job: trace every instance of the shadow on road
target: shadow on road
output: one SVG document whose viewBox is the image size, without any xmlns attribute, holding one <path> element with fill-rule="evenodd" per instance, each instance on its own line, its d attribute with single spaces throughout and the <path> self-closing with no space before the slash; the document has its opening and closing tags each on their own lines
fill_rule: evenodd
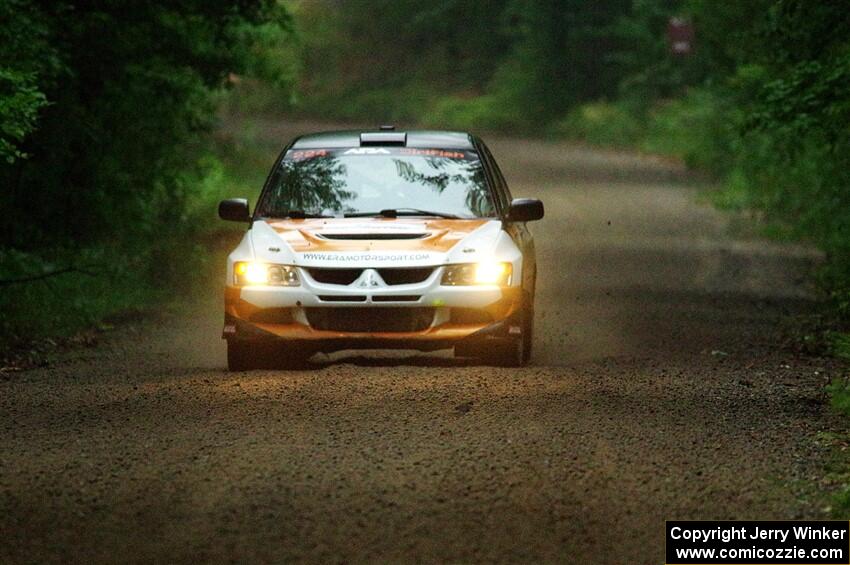
<svg viewBox="0 0 850 565">
<path fill-rule="evenodd" d="M 391 353 L 379 352 L 342 351 L 331 354 L 319 354 L 313 357 L 308 368 L 322 369 L 334 365 L 348 364 L 363 367 L 435 367 L 450 368 L 480 366 L 484 365 L 480 360 L 469 358 L 454 358 L 448 351 L 426 354 Z"/>
</svg>

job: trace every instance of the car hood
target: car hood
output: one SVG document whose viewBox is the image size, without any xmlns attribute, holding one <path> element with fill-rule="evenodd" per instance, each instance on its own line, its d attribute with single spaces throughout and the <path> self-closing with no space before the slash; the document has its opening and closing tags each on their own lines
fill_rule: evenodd
<svg viewBox="0 0 850 565">
<path fill-rule="evenodd" d="M 306 266 L 342 267 L 355 265 L 359 267 L 398 265 L 412 266 L 474 261 L 492 256 L 504 234 L 501 221 L 494 219 L 461 219 L 387 218 L 370 218 L 296 219 L 255 221 L 251 231 L 252 245 L 255 257 L 260 260 Z"/>
</svg>

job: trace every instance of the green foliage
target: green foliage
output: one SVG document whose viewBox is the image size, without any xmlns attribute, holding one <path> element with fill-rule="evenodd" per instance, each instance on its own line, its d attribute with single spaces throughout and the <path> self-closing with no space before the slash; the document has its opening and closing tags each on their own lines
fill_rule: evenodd
<svg viewBox="0 0 850 565">
<path fill-rule="evenodd" d="M 812 485 L 814 498 L 826 505 L 824 509 L 835 519 L 846 519 L 850 514 L 850 449 L 850 436 L 847 432 L 827 431 L 821 431 L 816 434 L 816 443 L 819 449 L 826 452 L 824 474 L 818 481 L 816 485 Z"/>
<path fill-rule="evenodd" d="M 20 0 L 9 0 L 0 5 L 0 63 L 0 163 L 11 164 L 27 155 L 21 148 L 23 141 L 35 129 L 40 111 L 48 102 L 39 82 L 40 77 L 54 71 L 58 65 L 55 50 L 47 45 L 47 31 L 42 15 L 36 7 Z"/>
<path fill-rule="evenodd" d="M 831 515 L 838 519 L 845 519 L 850 513 L 850 485 L 847 485 L 832 497 Z"/>
<path fill-rule="evenodd" d="M 302 72 L 298 95 L 300 107 L 312 115 L 369 123 L 415 121 L 426 113 L 433 102 L 437 102 L 448 92 L 462 92 L 472 96 L 479 94 L 508 48 L 501 14 L 506 0 L 490 2 L 469 2 L 465 0 L 453 0 L 437 3 L 423 3 L 416 0 L 382 0 L 340 3 L 323 0 L 294 4 L 293 9 L 300 39 Z"/>
<path fill-rule="evenodd" d="M 756 63 L 741 65 L 732 82 L 737 91 L 738 104 L 747 119 L 741 120 L 740 135 L 731 167 L 738 179 L 748 207 L 763 210 L 771 221 L 784 225 L 793 236 L 813 241 L 827 252 L 828 261 L 818 277 L 832 297 L 839 318 L 850 321 L 850 183 L 850 62 L 850 20 L 843 5 L 824 3 L 811 10 L 809 5 L 796 0 L 782 0 L 774 3 L 758 36 L 762 39 L 761 50 L 750 56 Z"/>
<path fill-rule="evenodd" d="M 579 140 L 595 145 L 613 147 L 633 147 L 643 138 L 645 126 L 639 118 L 628 108 L 620 104 L 601 102 L 594 102 L 581 105 L 573 109 L 562 119 L 558 121 L 552 126 L 551 131 L 561 136 Z"/>
<path fill-rule="evenodd" d="M 738 117 L 734 106 L 729 104 L 727 99 L 714 89 L 704 88 L 694 88 L 688 90 L 682 97 L 657 103 L 648 113 L 647 127 L 644 139 L 640 146 L 645 151 L 677 156 L 681 158 L 691 167 L 706 169 L 722 175 L 727 170 L 736 140 L 736 128 Z"/>
<path fill-rule="evenodd" d="M 238 60 L 245 62 L 241 75 L 230 74 L 228 90 L 216 93 L 217 105 L 232 114 L 281 114 L 291 110 L 296 102 L 296 84 L 301 71 L 298 37 L 293 33 L 291 17 L 279 4 L 270 9 L 269 20 L 259 24 L 245 22 L 233 28 L 231 41 Z"/>
<path fill-rule="evenodd" d="M 0 337 L 3 343 L 0 352 L 35 337 L 46 337 L 69 334 L 97 324 L 106 317 L 151 301 L 155 292 L 150 285 L 137 284 L 147 274 L 143 256 L 135 255 L 133 262 L 128 262 L 126 254 L 113 247 L 104 245 L 79 249 L 44 249 L 39 255 L 13 250 L 0 251 L 0 279 L 7 280 L 42 276 L 46 278 L 5 287 L 0 295 L 0 307 L 4 312 L 0 326 Z"/>
<path fill-rule="evenodd" d="M 725 189 L 714 198 L 721 206 L 760 211 L 767 224 L 766 231 L 777 237 L 809 240 L 826 251 L 828 260 L 817 277 L 831 298 L 838 320 L 850 321 L 850 128 L 850 20 L 842 3 L 826 2 L 815 5 L 798 0 L 761 0 L 731 5 L 701 0 L 690 0 L 684 5 L 698 29 L 697 55 L 684 68 L 680 86 L 696 83 L 671 99 L 657 98 L 676 92 L 657 85 L 650 89 L 644 79 L 657 69 L 649 64 L 641 72 L 640 57 L 633 57 L 636 73 L 623 80 L 625 103 L 646 118 L 647 130 L 639 146 L 645 150 L 679 156 L 692 166 L 706 169 L 725 179 Z M 632 102 L 631 88 L 646 100 L 646 93 L 657 92 L 650 105 Z"/>
<path fill-rule="evenodd" d="M 491 95 L 483 95 L 472 97 L 448 96 L 435 100 L 418 119 L 422 124 L 435 127 L 469 130 L 507 130 L 521 128 L 528 122 L 522 111 L 499 96 Z"/>
<path fill-rule="evenodd" d="M 208 131 L 214 123 L 221 90 L 244 80 L 263 79 L 281 93 L 292 87 L 296 72 L 288 13 L 274 0 L 137 2 L 128 0 L 79 3 L 72 0 L 52 2 L 49 10 L 34 0 L 9 0 L 0 4 L 0 145 L 0 214 L 15 221 L 4 222 L 0 231 L 0 280 L 24 278 L 84 264 L 97 271 L 97 277 L 76 270 L 4 288 L 2 336 L 46 334 L 50 323 L 57 334 L 91 323 L 110 313 L 158 296 L 157 287 L 180 284 L 193 270 L 192 260 L 203 260 L 204 252 L 198 253 L 196 237 L 215 221 L 210 194 L 219 192 L 225 178 L 220 162 L 210 156 Z"/>
<path fill-rule="evenodd" d="M 670 54 L 665 32 L 670 15 L 674 13 L 679 3 L 672 3 L 666 0 L 635 0 L 629 10 L 621 15 L 610 27 L 611 33 L 618 38 L 621 48 L 611 53 L 608 58 L 616 70 L 619 78 L 617 87 L 609 95 L 617 94 L 630 105 L 631 111 L 646 111 L 657 100 L 680 94 L 683 86 L 697 81 L 689 76 L 698 71 L 699 67 L 692 59 L 675 58 Z"/>
<path fill-rule="evenodd" d="M 4 160 L 10 165 L 16 160 L 27 156 L 18 148 L 28 134 L 32 132 L 35 128 L 39 110 L 46 105 L 46 96 L 38 90 L 34 76 L 0 68 L 0 160 Z"/>
<path fill-rule="evenodd" d="M 118 238 L 113 242 L 100 242 L 82 247 L 72 245 L 25 251 L 6 248 L 0 252 L 0 280 L 6 281 L 57 274 L 25 283 L 6 284 L 0 293 L 0 306 L 4 313 L 0 325 L 0 355 L 10 348 L 27 344 L 35 339 L 67 335 L 101 325 L 129 313 L 142 315 L 153 304 L 195 294 L 194 290 L 208 291 L 210 278 L 220 276 L 223 255 L 236 243 L 242 231 L 238 225 L 218 221 L 215 211 L 219 200 L 235 195 L 247 196 L 255 203 L 269 163 L 279 151 L 279 146 L 266 146 L 241 131 L 238 139 L 220 139 L 212 148 L 212 153 L 204 158 L 202 166 L 207 173 L 198 180 L 197 194 L 187 204 L 184 214 L 186 224 L 200 226 L 199 233 L 130 242 Z"/>
<path fill-rule="evenodd" d="M 827 386 L 827 391 L 830 395 L 830 401 L 833 409 L 850 417 L 850 383 L 842 379 L 837 379 Z"/>
<path fill-rule="evenodd" d="M 495 74 L 489 89 L 512 101 L 514 107 L 523 108 L 528 121 L 533 124 L 541 124 L 579 102 L 596 99 L 607 95 L 615 90 L 620 79 L 615 65 L 606 64 L 611 54 L 617 51 L 618 38 L 610 30 L 620 14 L 625 12 L 629 4 L 628 0 L 608 0 L 589 3 L 581 0 L 518 0 L 507 8 L 506 16 L 513 21 L 513 44 L 511 52 Z"/>
<path fill-rule="evenodd" d="M 850 360 L 850 333 L 834 332 L 831 337 L 833 351 L 837 357 Z"/>
<path fill-rule="evenodd" d="M 11 247 L 50 246 L 69 238 L 93 244 L 105 238 L 150 238 L 184 228 L 184 210 L 206 172 L 201 134 L 214 122 L 213 93 L 224 86 L 231 73 L 253 72 L 267 76 L 281 74 L 281 65 L 258 55 L 269 45 L 281 41 L 289 22 L 274 1 L 262 0 L 241 3 L 184 1 L 163 3 L 97 2 L 81 5 L 57 2 L 49 13 L 35 11 L 29 2 L 17 1 L 12 10 L 27 14 L 46 39 L 44 49 L 59 61 L 38 75 L 38 90 L 49 104 L 41 110 L 38 129 L 28 134 L 21 147 L 31 158 L 0 169 L 0 178 L 7 189 L 0 200 L 0 212 L 6 217 L 28 217 L 28 221 L 0 233 L 0 243 Z M 54 52 L 45 45 L 62 46 Z"/>
</svg>

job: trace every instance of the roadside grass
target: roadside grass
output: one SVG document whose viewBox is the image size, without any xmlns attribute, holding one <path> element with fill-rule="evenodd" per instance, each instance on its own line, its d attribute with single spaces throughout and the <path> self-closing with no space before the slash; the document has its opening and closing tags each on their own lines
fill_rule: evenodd
<svg viewBox="0 0 850 565">
<path fill-rule="evenodd" d="M 157 291 L 153 286 L 137 283 L 145 277 L 145 266 L 138 263 L 139 254 L 129 254 L 123 250 L 102 246 L 72 252 L 65 249 L 54 249 L 47 253 L 35 254 L 5 250 L 0 257 L 0 279 L 18 282 L 7 284 L 0 295 L 0 307 L 4 313 L 0 325 L 0 356 L 6 358 L 3 366 L 24 366 L 41 363 L 46 351 L 56 345 L 58 338 L 65 338 L 86 330 L 101 330 L 109 327 L 110 319 L 120 313 L 129 316 L 141 315 L 147 305 L 157 301 Z"/>
<path fill-rule="evenodd" d="M 825 513 L 832 518 L 846 520 L 850 515 L 850 432 L 821 431 L 815 437 L 815 445 L 827 452 L 821 475 L 816 485 L 809 484 L 808 489 L 810 493 L 807 498 L 817 502 Z"/>
<path fill-rule="evenodd" d="M 834 332 L 831 336 L 832 347 L 835 355 L 840 358 L 850 361 L 850 333 Z M 848 412 L 849 416 L 850 412 Z"/>
<path fill-rule="evenodd" d="M 830 396 L 830 402 L 833 409 L 849 417 L 850 417 L 850 373 L 841 378 L 835 380 L 826 388 Z M 850 333 L 836 332 L 830 332 L 826 335 L 830 345 L 831 353 L 835 356 L 846 361 L 850 361 Z"/>
<path fill-rule="evenodd" d="M 830 493 L 827 498 L 830 514 L 837 519 L 850 519 L 850 432 L 837 433 L 829 432 L 821 432 L 815 441 L 829 449 L 830 454 L 825 467 L 824 485 Z M 850 417 L 850 371 L 843 376 L 832 381 L 827 387 L 827 391 L 832 409 L 846 417 Z M 832 355 L 850 362 L 850 333 L 840 332 L 828 332 L 826 339 Z"/>
<path fill-rule="evenodd" d="M 217 216 L 217 201 L 227 197 L 246 197 L 255 202 L 273 158 L 278 150 L 260 142 L 252 132 L 239 130 L 238 135 L 226 136 L 217 131 L 211 138 L 210 149 L 202 159 L 206 174 L 198 182 L 178 225 L 165 227 L 148 238 L 126 238 L 116 234 L 114 242 L 88 246 L 81 249 L 59 247 L 36 253 L 17 250 L 0 250 L 0 307 L 4 313 L 0 321 L 0 373 L 47 363 L 53 354 L 67 344 L 92 342 L 96 334 L 110 329 L 116 324 L 143 319 L 210 293 L 211 280 L 220 278 L 222 259 L 244 231 L 244 226 L 220 221 Z"/>
</svg>

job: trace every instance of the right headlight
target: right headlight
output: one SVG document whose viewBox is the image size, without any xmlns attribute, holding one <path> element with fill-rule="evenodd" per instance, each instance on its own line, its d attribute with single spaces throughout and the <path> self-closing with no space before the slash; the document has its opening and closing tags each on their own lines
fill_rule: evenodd
<svg viewBox="0 0 850 565">
<path fill-rule="evenodd" d="M 270 264 L 254 262 L 241 261 L 234 263 L 234 283 L 238 286 L 263 285 L 280 286 L 300 286 L 300 281 L 295 266 Z"/>
<path fill-rule="evenodd" d="M 480 262 L 445 266 L 441 284 L 450 286 L 467 285 L 488 285 L 509 286 L 511 281 L 512 268 L 511 264 L 506 262 L 484 261 Z"/>
</svg>

